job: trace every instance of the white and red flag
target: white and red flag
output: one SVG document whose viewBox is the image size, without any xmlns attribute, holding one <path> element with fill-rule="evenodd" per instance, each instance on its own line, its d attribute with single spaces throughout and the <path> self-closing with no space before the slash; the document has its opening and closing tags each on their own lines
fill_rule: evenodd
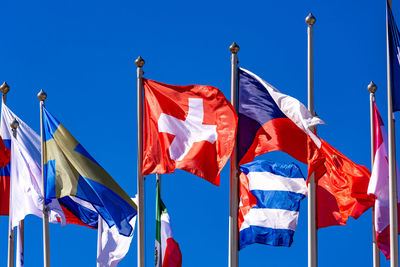
<svg viewBox="0 0 400 267">
<path fill-rule="evenodd" d="M 143 167 L 142 171 L 144 175 L 155 173 L 164 174 L 173 172 L 176 168 L 184 170 L 203 178 L 215 185 L 219 185 L 219 174 L 226 163 L 232 152 L 235 141 L 237 121 L 237 116 L 231 104 L 217 88 L 210 86 L 197 85 L 181 86 L 169 85 L 143 78 L 144 90 L 144 138 Z"/>
<path fill-rule="evenodd" d="M 374 161 L 370 180 L 367 193 L 372 194 L 376 197 L 374 209 L 375 218 L 374 222 L 378 247 L 386 257 L 388 260 L 390 257 L 390 232 L 389 209 L 389 176 L 388 155 L 387 151 L 388 147 L 387 134 L 382 119 L 374 101 L 373 105 L 374 145 L 373 143 L 374 151 Z M 399 184 L 399 173 L 397 169 L 397 184 Z M 398 197 L 398 208 L 399 206 L 399 195 Z"/>
</svg>

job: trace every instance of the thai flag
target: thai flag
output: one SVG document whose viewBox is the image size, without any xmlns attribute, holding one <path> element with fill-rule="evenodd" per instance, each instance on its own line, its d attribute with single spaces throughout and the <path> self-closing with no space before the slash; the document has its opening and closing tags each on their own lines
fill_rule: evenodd
<svg viewBox="0 0 400 267">
<path fill-rule="evenodd" d="M 256 75 L 247 70 L 239 68 L 239 107 L 238 111 L 239 115 L 238 130 L 238 149 L 240 165 L 252 161 L 256 156 L 273 151 L 283 151 L 303 163 L 307 163 L 307 136 L 309 136 L 319 148 L 322 142 L 313 133 L 310 129 L 313 126 L 324 122 L 311 114 L 304 105 L 294 98 L 281 93 L 276 89 Z"/>
<path fill-rule="evenodd" d="M 247 164 L 240 166 L 241 173 L 240 178 L 240 194 L 239 217 L 239 250 L 252 243 L 258 243 L 276 246 L 290 246 L 293 240 L 293 236 L 297 225 L 300 203 L 307 193 L 307 188 L 305 180 L 298 166 L 294 163 L 286 164 L 279 163 L 263 160 L 258 160 Z"/>
</svg>

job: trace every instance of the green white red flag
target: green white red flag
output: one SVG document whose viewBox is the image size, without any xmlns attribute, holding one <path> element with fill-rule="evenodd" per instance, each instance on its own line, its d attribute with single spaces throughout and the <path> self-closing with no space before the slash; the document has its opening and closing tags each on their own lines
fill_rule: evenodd
<svg viewBox="0 0 400 267">
<path fill-rule="evenodd" d="M 156 199 L 156 230 L 155 253 L 155 267 L 182 267 L 182 257 L 180 249 L 178 243 L 174 240 L 171 227 L 170 220 L 167 210 L 164 204 L 161 199 L 160 192 L 160 182 L 161 181 L 157 180 Z"/>
</svg>

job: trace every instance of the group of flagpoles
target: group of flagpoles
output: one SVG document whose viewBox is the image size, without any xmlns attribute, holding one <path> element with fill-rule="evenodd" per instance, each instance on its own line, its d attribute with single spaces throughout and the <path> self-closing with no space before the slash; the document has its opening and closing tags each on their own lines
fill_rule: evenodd
<svg viewBox="0 0 400 267">
<path fill-rule="evenodd" d="M 137 196 L 138 200 L 137 211 L 137 253 L 138 267 L 145 267 L 145 259 L 144 226 L 144 177 L 142 174 L 142 160 L 143 138 L 143 92 L 142 88 L 143 86 L 142 82 L 143 74 L 143 66 L 145 62 L 140 56 L 136 59 L 135 63 L 137 66 L 137 127 L 138 133 L 137 148 L 138 152 L 137 157 Z"/>
<path fill-rule="evenodd" d="M 49 228 L 49 222 L 47 206 L 44 200 L 43 202 L 43 249 L 44 263 L 44 267 L 50 267 L 50 261 Z M 40 101 L 40 122 L 41 144 L 41 159 L 42 181 L 42 194 L 45 201 L 45 187 L 44 166 L 44 152 L 45 154 L 43 137 L 44 135 L 43 114 L 43 110 L 44 102 L 48 96 L 42 89 L 37 96 Z"/>
<path fill-rule="evenodd" d="M 234 148 L 230 160 L 231 164 L 230 175 L 230 199 L 229 222 L 229 254 L 228 267 L 238 267 L 238 212 L 239 198 L 238 196 L 239 192 L 238 169 L 238 164 L 237 135 L 236 140 Z M 231 102 L 236 111 L 238 110 L 238 56 L 237 54 L 240 49 L 238 45 L 234 42 L 230 47 L 231 57 Z"/>
<path fill-rule="evenodd" d="M 395 138 L 395 125 L 393 109 L 392 102 L 392 88 L 391 75 L 389 38 L 388 11 L 387 9 L 386 16 L 386 32 L 387 54 L 387 86 L 388 108 L 388 135 L 389 179 L 389 201 L 390 223 L 390 243 L 391 267 L 399 267 L 398 237 L 397 196 L 397 186 L 396 163 Z M 392 8 L 392 0 L 387 1 L 388 8 Z"/>
<path fill-rule="evenodd" d="M 390 69 L 388 30 L 387 24 L 387 58 L 388 108 L 389 150 L 389 180 L 390 202 L 390 234 L 391 256 L 391 267 L 398 267 L 398 256 L 397 201 L 397 184 L 395 166 L 394 114 L 392 110 L 391 78 Z M 144 60 L 140 57 L 134 62 L 137 66 L 137 101 L 138 153 L 137 179 L 138 193 L 138 266 L 144 267 L 144 232 L 143 187 L 142 162 L 143 134 L 142 124 L 143 120 L 142 91 L 142 81 Z M 237 148 L 236 142 L 231 158 L 230 187 L 229 237 L 229 267 L 238 267 L 238 206 L 239 202 Z M 316 213 L 316 185 L 313 173 L 311 174 L 308 187 L 308 267 L 317 267 L 317 236 Z M 313 95 L 314 89 L 313 60 L 313 26 L 317 19 L 310 13 L 305 19 L 308 26 L 307 34 L 308 36 L 308 66 L 307 70 L 308 76 L 308 110 L 315 116 Z M 231 102 L 236 111 L 238 107 L 238 55 L 239 47 L 235 42 L 230 46 L 231 56 Z M 380 267 L 379 250 L 376 239 L 375 227 L 373 222 L 373 267 Z M 374 155 L 373 146 L 372 103 L 376 89 L 376 85 L 371 82 L 367 89 L 370 91 L 371 109 L 371 143 L 372 165 Z M 157 179 L 161 179 L 161 175 L 157 175 Z M 391 8 L 391 0 L 388 1 Z"/>
<path fill-rule="evenodd" d="M 238 267 L 238 231 L 238 216 L 239 192 L 237 148 L 237 141 L 236 139 L 234 150 L 231 157 L 230 188 L 230 202 L 229 225 L 229 258 L 228 267 Z M 312 174 L 309 181 L 308 192 L 308 267 L 317 267 L 317 238 L 316 215 L 316 198 L 314 174 Z M 308 25 L 308 106 L 311 114 L 315 115 L 314 109 L 313 90 L 314 86 L 313 73 L 313 26 L 316 21 L 315 17 L 310 13 L 306 18 L 306 22 Z M 230 46 L 231 56 L 231 102 L 236 111 L 238 110 L 238 58 L 237 54 L 240 48 L 235 42 Z"/>
<path fill-rule="evenodd" d="M 371 144 L 371 171 L 373 168 L 375 153 L 374 148 L 375 138 L 374 129 L 375 129 L 374 125 L 374 121 L 373 104 L 375 101 L 375 93 L 377 89 L 377 86 L 371 81 L 367 88 L 370 93 L 370 122 Z M 380 255 L 379 248 L 377 244 L 376 236 L 375 221 L 375 211 L 373 208 L 372 218 L 372 222 L 373 242 L 373 267 L 379 267 L 380 265 Z"/>
<path fill-rule="evenodd" d="M 317 267 L 317 237 L 316 214 L 316 186 L 314 173 L 310 175 L 308 183 L 308 267 Z M 314 84 L 313 61 L 313 26 L 316 22 L 316 18 L 310 13 L 305 20 L 308 25 L 307 31 L 308 39 L 308 60 L 307 58 L 308 66 L 307 70 L 308 76 L 308 108 L 312 115 L 315 115 L 314 106 Z"/>
</svg>

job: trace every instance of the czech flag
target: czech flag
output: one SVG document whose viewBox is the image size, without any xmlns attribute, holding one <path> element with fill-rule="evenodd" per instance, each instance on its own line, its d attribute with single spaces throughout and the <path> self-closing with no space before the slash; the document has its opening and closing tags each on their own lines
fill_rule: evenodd
<svg viewBox="0 0 400 267">
<path fill-rule="evenodd" d="M 313 126 L 324 122 L 318 118 L 313 116 L 306 107 L 296 99 L 281 93 L 272 86 L 250 71 L 240 68 L 239 71 L 239 100 L 238 145 L 238 149 L 240 165 L 250 162 L 257 156 L 272 151 L 283 151 L 303 163 L 307 163 L 307 136 L 309 136 L 319 148 L 321 142 L 310 129 Z"/>
</svg>

